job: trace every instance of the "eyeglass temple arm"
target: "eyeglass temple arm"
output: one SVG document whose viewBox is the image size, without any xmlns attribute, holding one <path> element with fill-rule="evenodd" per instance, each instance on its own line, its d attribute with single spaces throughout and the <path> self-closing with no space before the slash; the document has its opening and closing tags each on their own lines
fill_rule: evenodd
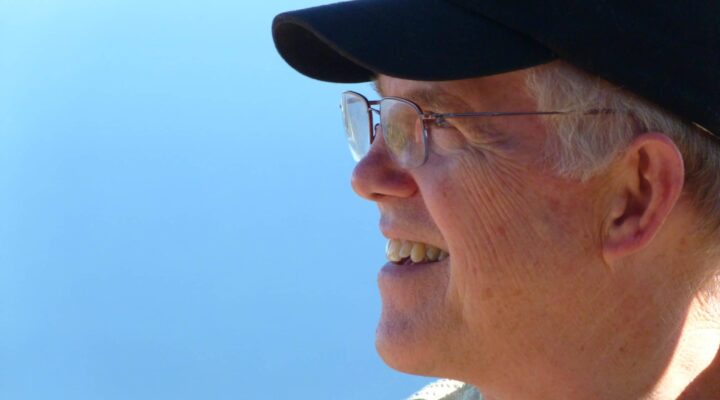
<svg viewBox="0 0 720 400">
<path fill-rule="evenodd" d="M 533 115 L 561 115 L 573 113 L 578 111 L 535 111 L 533 112 L 479 112 L 457 113 L 436 114 L 432 113 L 423 114 L 423 119 L 433 120 L 434 119 L 455 118 L 464 117 L 487 116 L 491 117 L 496 116 L 510 116 Z M 607 109 L 592 109 L 581 112 L 585 115 L 612 114 L 616 112 L 615 110 Z"/>
</svg>

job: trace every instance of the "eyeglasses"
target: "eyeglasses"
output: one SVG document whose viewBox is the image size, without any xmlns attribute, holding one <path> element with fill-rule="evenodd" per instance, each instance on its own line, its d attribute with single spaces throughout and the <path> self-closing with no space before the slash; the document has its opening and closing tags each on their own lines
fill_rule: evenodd
<svg viewBox="0 0 720 400">
<path fill-rule="evenodd" d="M 570 113 L 561 111 L 517 112 L 484 112 L 446 113 L 442 114 L 425 112 L 416 104 L 409 100 L 397 97 L 385 97 L 380 100 L 370 101 L 361 94 L 351 91 L 342 93 L 341 109 L 350 150 L 355 161 L 359 161 L 368 153 L 377 134 L 378 126 L 381 131 L 387 148 L 394 161 L 402 168 L 417 168 L 426 162 L 428 155 L 428 140 L 431 124 L 441 127 L 448 126 L 447 119 L 473 117 L 489 117 L 535 115 L 554 115 Z M 598 114 L 612 112 L 611 110 L 590 110 L 584 114 Z M 375 113 L 379 118 L 379 125 L 374 122 Z"/>
</svg>

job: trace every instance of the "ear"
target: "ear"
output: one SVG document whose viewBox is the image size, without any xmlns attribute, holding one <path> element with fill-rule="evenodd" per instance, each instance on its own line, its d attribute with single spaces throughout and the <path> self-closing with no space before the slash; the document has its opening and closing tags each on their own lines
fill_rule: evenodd
<svg viewBox="0 0 720 400">
<path fill-rule="evenodd" d="M 610 207 L 604 230 L 603 256 L 607 263 L 615 261 L 644 249 L 653 239 L 679 199 L 684 184 L 684 167 L 681 154 L 671 139 L 661 133 L 649 132 L 638 136 L 629 146 L 624 154 L 615 162 L 613 178 L 614 182 L 610 200 Z"/>
</svg>

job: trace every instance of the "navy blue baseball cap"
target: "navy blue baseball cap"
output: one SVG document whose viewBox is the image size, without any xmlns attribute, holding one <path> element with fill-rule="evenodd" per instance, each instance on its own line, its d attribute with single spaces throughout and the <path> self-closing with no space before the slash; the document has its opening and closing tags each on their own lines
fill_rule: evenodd
<svg viewBox="0 0 720 400">
<path fill-rule="evenodd" d="M 290 65 L 307 76 L 324 81 L 352 83 L 371 80 L 378 74 L 408 79 L 430 81 L 453 80 L 490 75 L 534 66 L 560 59 L 622 87 L 711 132 L 720 133 L 720 2 L 713 0 L 681 1 L 659 0 L 547 0 L 356 0 L 282 13 L 273 20 L 272 31 L 277 50 Z"/>
</svg>

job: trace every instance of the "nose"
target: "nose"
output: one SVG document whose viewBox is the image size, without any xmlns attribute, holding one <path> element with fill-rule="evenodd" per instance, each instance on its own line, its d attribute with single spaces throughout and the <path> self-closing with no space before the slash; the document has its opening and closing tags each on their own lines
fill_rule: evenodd
<svg viewBox="0 0 720 400">
<path fill-rule="evenodd" d="M 351 179 L 351 184 L 354 190 L 359 196 L 372 201 L 379 201 L 387 197 L 393 197 L 406 198 L 411 196 L 419 189 L 413 177 L 407 170 L 400 167 L 394 162 L 388 153 L 382 134 L 379 131 L 366 157 L 361 159 L 355 167 Z"/>
</svg>

